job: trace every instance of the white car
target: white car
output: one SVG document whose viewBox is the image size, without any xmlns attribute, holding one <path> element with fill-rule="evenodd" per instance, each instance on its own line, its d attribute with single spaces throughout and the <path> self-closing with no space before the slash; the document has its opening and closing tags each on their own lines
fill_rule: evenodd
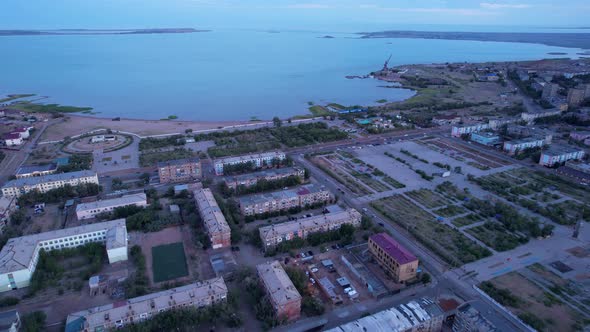
<svg viewBox="0 0 590 332">
<path fill-rule="evenodd" d="M 317 268 L 312 268 L 311 271 L 313 273 L 315 273 L 319 271 L 319 269 Z"/>
<path fill-rule="evenodd" d="M 316 282 L 315 281 L 313 278 L 311 278 L 309 279 L 311 283 L 315 285 Z"/>
</svg>

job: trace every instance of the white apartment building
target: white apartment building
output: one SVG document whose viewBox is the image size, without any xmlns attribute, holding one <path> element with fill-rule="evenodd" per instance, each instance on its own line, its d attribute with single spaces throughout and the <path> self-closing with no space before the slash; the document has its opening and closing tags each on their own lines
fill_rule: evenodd
<svg viewBox="0 0 590 332">
<path fill-rule="evenodd" d="M 286 159 L 286 153 L 279 151 L 274 152 L 269 152 L 265 153 L 244 155 L 240 156 L 223 158 L 214 160 L 214 166 L 216 175 L 223 175 L 224 166 L 228 165 L 232 165 L 243 164 L 248 162 L 252 162 L 258 169 L 267 165 L 272 165 L 272 160 L 282 160 Z"/>
<path fill-rule="evenodd" d="M 94 202 L 78 204 L 76 208 L 76 213 L 78 220 L 81 220 L 93 218 L 102 213 L 106 213 L 113 212 L 118 207 L 130 206 L 132 205 L 140 207 L 147 207 L 147 198 L 145 193 L 138 193 L 136 194 L 127 195 L 117 198 L 102 200 Z"/>
<path fill-rule="evenodd" d="M 571 146 L 560 145 L 556 146 L 555 145 L 542 152 L 540 157 L 539 164 L 545 166 L 551 167 L 556 164 L 563 163 L 570 160 L 579 160 L 583 158 L 586 152 L 583 149 Z"/>
<path fill-rule="evenodd" d="M 66 331 L 79 332 L 111 331 L 126 325 L 147 320 L 160 313 L 165 311 L 190 307 L 201 308 L 225 301 L 227 297 L 228 290 L 223 277 L 216 278 L 179 287 L 122 301 L 88 309 L 68 315 L 66 322 Z"/>
<path fill-rule="evenodd" d="M 40 250 L 50 251 L 65 248 L 72 248 L 93 242 L 105 243 L 108 258 L 110 263 L 127 260 L 127 231 L 125 218 L 101 223 L 97 223 L 36 234 L 10 239 L 0 252 L 0 293 L 28 286 L 37 264 Z"/>
<path fill-rule="evenodd" d="M 17 179 L 7 182 L 2 188 L 2 192 L 3 196 L 13 197 L 13 195 L 17 197 L 33 190 L 37 190 L 43 193 L 53 189 L 64 187 L 66 185 L 76 186 L 82 184 L 86 184 L 90 183 L 99 184 L 97 173 L 95 172 L 84 170 L 86 171 L 81 171 L 57 174 L 52 174 L 43 176 Z"/>
<path fill-rule="evenodd" d="M 545 138 L 541 138 L 529 137 L 531 138 L 526 138 L 518 140 L 504 142 L 503 147 L 504 151 L 511 155 L 518 154 L 519 152 L 529 148 L 541 147 L 546 144 Z"/>
<path fill-rule="evenodd" d="M 467 125 L 459 126 L 453 126 L 452 129 L 452 133 L 451 133 L 453 137 L 460 137 L 463 135 L 472 134 L 470 133 L 482 131 L 487 129 L 491 129 L 490 125 L 487 123 L 480 123 L 478 124 Z"/>
<path fill-rule="evenodd" d="M 548 110 L 543 110 L 535 112 L 525 112 L 521 113 L 521 119 L 527 122 L 528 123 L 532 123 L 535 119 L 559 115 L 561 114 L 561 110 L 559 109 L 552 109 Z"/>
<path fill-rule="evenodd" d="M 350 224 L 356 227 L 360 225 L 362 216 L 357 210 L 350 208 L 350 209 L 324 214 L 287 222 L 266 226 L 259 228 L 260 236 L 265 249 L 275 246 L 284 241 L 292 240 L 295 238 L 305 238 L 310 234 L 320 232 L 325 232 L 338 229 L 344 224 Z M 326 209 L 330 210 L 333 208 L 329 207 Z"/>
</svg>

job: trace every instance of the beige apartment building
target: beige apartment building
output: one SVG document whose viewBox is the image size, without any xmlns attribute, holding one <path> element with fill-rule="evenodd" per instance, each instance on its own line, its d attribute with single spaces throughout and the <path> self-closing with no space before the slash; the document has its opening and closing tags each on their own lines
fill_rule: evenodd
<svg viewBox="0 0 590 332">
<path fill-rule="evenodd" d="M 231 230 L 210 189 L 206 188 L 194 191 L 194 198 L 198 209 L 211 243 L 213 249 L 217 249 L 231 246 Z"/>
<path fill-rule="evenodd" d="M 291 321 L 298 319 L 300 316 L 302 298 L 285 271 L 277 260 L 270 262 L 257 265 L 257 273 L 265 290 L 278 319 L 285 319 Z"/>
<path fill-rule="evenodd" d="M 369 249 L 375 259 L 378 263 L 386 272 L 390 276 L 398 283 L 403 283 L 416 277 L 419 262 L 415 255 L 410 252 L 386 233 L 379 233 L 371 236 L 368 241 Z"/>
<path fill-rule="evenodd" d="M 248 216 L 281 211 L 297 207 L 303 207 L 320 203 L 330 203 L 333 199 L 333 195 L 325 187 L 314 184 L 308 184 L 292 189 L 268 193 L 250 195 L 239 198 L 239 203 L 242 214 Z"/>
</svg>

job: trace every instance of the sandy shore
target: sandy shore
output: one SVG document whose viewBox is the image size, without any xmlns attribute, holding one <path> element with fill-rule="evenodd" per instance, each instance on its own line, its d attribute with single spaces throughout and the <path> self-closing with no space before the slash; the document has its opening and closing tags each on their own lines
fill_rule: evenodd
<svg viewBox="0 0 590 332">
<path fill-rule="evenodd" d="M 219 127 L 238 126 L 253 123 L 249 121 L 218 121 L 214 122 L 192 121 L 174 121 L 154 120 L 122 119 L 119 121 L 113 121 L 109 118 L 104 118 L 73 115 L 66 115 L 62 121 L 50 125 L 46 130 L 41 141 L 53 141 L 60 140 L 67 136 L 73 136 L 83 134 L 96 129 L 110 129 L 114 131 L 120 131 L 133 133 L 142 136 L 167 134 L 178 133 L 184 133 L 186 129 L 192 129 L 194 132 L 209 129 L 218 129 Z"/>
</svg>

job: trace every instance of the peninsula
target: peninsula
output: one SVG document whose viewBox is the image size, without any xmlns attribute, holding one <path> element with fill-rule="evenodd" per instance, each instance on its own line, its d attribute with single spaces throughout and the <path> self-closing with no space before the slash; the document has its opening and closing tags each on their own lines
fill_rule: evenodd
<svg viewBox="0 0 590 332">
<path fill-rule="evenodd" d="M 358 33 L 363 38 L 412 38 L 429 39 L 462 40 L 484 41 L 505 42 L 531 43 L 562 47 L 575 48 L 590 49 L 590 33 L 530 33 L 508 32 L 446 32 L 424 31 L 403 31 L 398 31 L 364 32 Z"/>
<path fill-rule="evenodd" d="M 133 34 L 153 34 L 176 33 L 184 33 L 207 32 L 211 30 L 199 30 L 191 28 L 153 28 L 151 29 L 68 29 L 46 30 L 0 30 L 0 36 L 38 35 L 110 35 Z"/>
</svg>

